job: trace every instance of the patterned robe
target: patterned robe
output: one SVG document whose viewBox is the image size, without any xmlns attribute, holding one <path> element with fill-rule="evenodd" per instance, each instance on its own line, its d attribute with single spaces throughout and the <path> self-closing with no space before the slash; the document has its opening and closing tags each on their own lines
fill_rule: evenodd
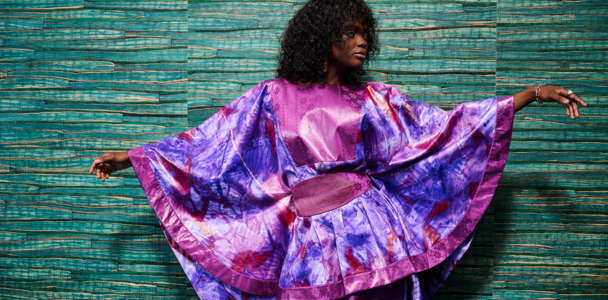
<svg viewBox="0 0 608 300">
<path fill-rule="evenodd" d="M 325 85 L 297 86 L 281 78 L 263 81 L 217 112 L 199 126 L 154 144 L 148 144 L 127 152 L 170 245 L 201 299 L 428 299 L 439 287 L 468 248 L 477 225 L 493 196 L 507 158 L 513 119 L 513 95 L 464 103 L 449 111 L 424 103 L 412 101 L 396 87 L 378 82 L 355 85 Z"/>
</svg>

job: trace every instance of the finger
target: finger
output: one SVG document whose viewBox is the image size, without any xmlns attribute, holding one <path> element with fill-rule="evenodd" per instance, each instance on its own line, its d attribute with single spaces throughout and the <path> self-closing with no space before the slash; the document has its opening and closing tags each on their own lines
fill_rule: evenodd
<svg viewBox="0 0 608 300">
<path fill-rule="evenodd" d="M 103 170 L 102 171 L 102 178 L 107 178 L 111 172 L 107 167 L 108 166 L 104 166 Z"/>
<path fill-rule="evenodd" d="M 89 174 L 92 174 L 97 164 L 100 163 L 100 158 L 98 158 L 96 159 L 92 162 L 89 170 Z"/>
<path fill-rule="evenodd" d="M 105 177 L 106 171 L 107 173 L 107 168 L 105 163 L 99 166 L 100 170 L 100 173 L 101 177 Z"/>
<path fill-rule="evenodd" d="M 577 103 L 578 102 L 572 101 L 571 104 L 572 108 L 574 112 L 575 117 L 578 118 L 580 117 L 579 110 Z"/>
<path fill-rule="evenodd" d="M 575 115 L 572 105 L 572 103 L 570 103 L 569 105 L 568 103 L 568 108 L 570 112 L 570 117 L 573 121 L 575 119 Z"/>
<path fill-rule="evenodd" d="M 109 164 L 105 164 L 103 170 L 106 175 L 106 177 L 109 177 L 110 174 L 114 172 L 113 168 L 110 167 L 113 167 Z"/>
<path fill-rule="evenodd" d="M 100 175 L 101 171 L 100 168 L 96 168 L 96 178 L 99 179 L 100 179 Z"/>
<path fill-rule="evenodd" d="M 107 174 L 107 164 L 104 163 L 101 169 L 101 173 L 100 173 L 102 182 L 104 182 Z"/>
<path fill-rule="evenodd" d="M 573 94 L 570 95 L 570 98 L 572 98 L 583 106 L 585 106 L 586 108 L 587 105 L 579 96 L 573 93 Z"/>
<path fill-rule="evenodd" d="M 560 96 L 558 96 L 558 100 L 556 102 L 566 105 L 568 105 L 571 101 L 570 99 Z"/>
<path fill-rule="evenodd" d="M 571 119 L 574 120 L 575 118 L 574 109 L 573 111 L 572 103 L 571 103 L 567 106 L 569 107 L 570 115 Z"/>
<path fill-rule="evenodd" d="M 569 107 L 568 105 L 563 104 L 563 106 L 565 109 L 568 116 L 570 116 Z"/>
</svg>

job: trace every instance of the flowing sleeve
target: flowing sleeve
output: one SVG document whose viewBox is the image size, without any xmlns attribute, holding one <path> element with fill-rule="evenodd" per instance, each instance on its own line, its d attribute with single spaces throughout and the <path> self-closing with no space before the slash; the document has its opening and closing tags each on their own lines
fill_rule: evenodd
<svg viewBox="0 0 608 300">
<path fill-rule="evenodd" d="M 412 101 L 396 87 L 376 82 L 366 89 L 366 116 L 362 122 L 362 134 L 364 141 L 366 163 L 374 182 L 396 206 L 407 231 L 406 242 L 414 271 L 420 272 L 437 265 L 455 251 L 475 229 L 493 196 L 506 162 L 511 136 L 514 110 L 513 105 L 513 95 L 463 103 L 449 111 L 445 111 L 435 106 L 421 102 Z"/>
<path fill-rule="evenodd" d="M 280 178 L 276 144 L 275 127 L 267 84 L 263 81 L 217 112 L 199 126 L 172 137 L 128 151 L 136 173 L 170 245 L 196 289 L 197 277 L 207 271 L 225 283 L 246 292 L 261 295 L 274 295 L 289 234 L 289 227 L 296 214 L 289 208 L 284 185 Z"/>
</svg>

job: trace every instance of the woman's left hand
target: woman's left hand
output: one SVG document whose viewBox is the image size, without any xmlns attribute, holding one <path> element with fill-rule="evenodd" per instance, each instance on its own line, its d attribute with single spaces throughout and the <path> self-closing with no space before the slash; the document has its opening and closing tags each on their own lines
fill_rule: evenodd
<svg viewBox="0 0 608 300">
<path fill-rule="evenodd" d="M 545 102 L 556 102 L 562 105 L 566 110 L 568 116 L 572 119 L 580 117 L 579 110 L 579 104 L 586 107 L 587 105 L 579 96 L 574 93 L 568 95 L 568 90 L 562 87 L 550 86 L 541 86 L 538 94 L 540 101 Z"/>
</svg>

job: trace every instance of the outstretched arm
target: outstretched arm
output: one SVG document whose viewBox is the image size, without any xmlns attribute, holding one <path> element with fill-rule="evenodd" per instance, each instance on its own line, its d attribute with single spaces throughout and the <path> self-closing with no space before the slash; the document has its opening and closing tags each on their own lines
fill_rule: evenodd
<svg viewBox="0 0 608 300">
<path fill-rule="evenodd" d="M 538 95 L 541 102 L 556 102 L 561 104 L 566 109 L 567 115 L 573 119 L 580 117 L 578 104 L 586 107 L 587 105 L 580 97 L 573 93 L 568 96 L 568 90 L 562 87 L 548 86 L 541 86 Z M 531 87 L 514 95 L 514 111 L 516 112 L 523 108 L 529 104 L 536 101 L 536 87 Z"/>
</svg>

